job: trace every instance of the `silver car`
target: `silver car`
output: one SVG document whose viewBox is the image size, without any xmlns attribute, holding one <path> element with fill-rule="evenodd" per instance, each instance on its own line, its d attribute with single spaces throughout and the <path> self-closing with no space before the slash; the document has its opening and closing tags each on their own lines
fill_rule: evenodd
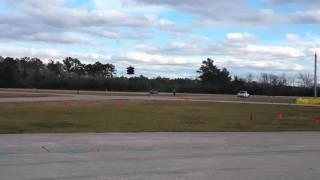
<svg viewBox="0 0 320 180">
<path fill-rule="evenodd" d="M 245 98 L 249 98 L 250 96 L 250 94 L 246 91 L 239 91 L 241 92 L 237 93 L 237 96 L 240 97 Z"/>
</svg>

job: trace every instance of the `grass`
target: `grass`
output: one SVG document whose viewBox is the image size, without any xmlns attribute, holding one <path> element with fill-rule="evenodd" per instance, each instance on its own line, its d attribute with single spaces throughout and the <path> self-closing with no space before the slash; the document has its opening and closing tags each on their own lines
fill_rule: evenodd
<svg viewBox="0 0 320 180">
<path fill-rule="evenodd" d="M 199 132 L 210 131 L 320 131 L 320 124 L 315 124 L 315 118 L 320 116 L 320 107 L 314 107 L 289 106 L 271 105 L 236 104 L 220 103 L 188 102 L 169 102 L 147 101 L 123 101 L 123 107 L 118 107 L 117 102 L 70 102 L 66 107 L 63 102 L 45 103 L 0 103 L 0 133 L 28 133 L 89 132 L 169 132 L 195 131 Z M 276 117 L 279 112 L 283 113 L 284 119 L 279 121 Z M 250 113 L 253 113 L 253 120 L 250 120 Z"/>
</svg>

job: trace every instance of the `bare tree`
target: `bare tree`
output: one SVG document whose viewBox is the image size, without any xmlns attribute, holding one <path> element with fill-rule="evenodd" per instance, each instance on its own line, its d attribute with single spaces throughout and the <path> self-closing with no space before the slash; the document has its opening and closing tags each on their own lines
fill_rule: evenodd
<svg viewBox="0 0 320 180">
<path fill-rule="evenodd" d="M 251 83 L 253 81 L 254 77 L 255 76 L 251 73 L 248 73 L 246 76 L 246 82 Z"/>
<path fill-rule="evenodd" d="M 287 77 L 287 84 L 290 86 L 295 86 L 296 84 L 296 77 L 294 76 L 291 76 Z"/>
<path fill-rule="evenodd" d="M 278 81 L 279 85 L 286 86 L 288 85 L 288 79 L 286 75 L 286 74 L 283 73 L 279 78 L 279 83 Z"/>
<path fill-rule="evenodd" d="M 271 74 L 269 76 L 269 83 L 273 86 L 277 86 L 279 83 L 279 77 L 277 75 Z"/>
<path fill-rule="evenodd" d="M 270 79 L 268 74 L 266 73 L 262 73 L 260 76 L 260 77 L 259 81 L 264 84 L 268 84 Z"/>
<path fill-rule="evenodd" d="M 304 87 L 311 87 L 313 84 L 313 80 L 312 76 L 308 73 L 299 73 L 298 77 L 299 81 L 299 84 Z"/>
</svg>

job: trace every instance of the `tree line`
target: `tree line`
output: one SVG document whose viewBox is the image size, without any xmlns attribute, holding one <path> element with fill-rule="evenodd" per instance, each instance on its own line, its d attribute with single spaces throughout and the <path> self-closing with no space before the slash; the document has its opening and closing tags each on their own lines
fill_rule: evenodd
<svg viewBox="0 0 320 180">
<path fill-rule="evenodd" d="M 211 93 L 234 94 L 242 90 L 247 90 L 251 94 L 270 95 L 311 96 L 313 95 L 311 75 L 299 73 L 298 78 L 288 77 L 284 74 L 280 76 L 272 74 L 262 73 L 259 77 L 249 73 L 244 79 L 237 76 L 231 77 L 230 72 L 225 68 L 220 69 L 215 65 L 213 60 L 209 58 L 203 61 L 201 67 L 198 69 L 199 77 L 195 79 L 185 78 L 179 78 L 173 79 L 162 77 L 152 78 L 148 78 L 144 76 L 120 77 L 116 75 L 116 69 L 114 65 L 109 63 L 104 64 L 98 61 L 92 64 L 83 64 L 79 59 L 70 57 L 65 58 L 62 62 L 51 60 L 46 64 L 38 58 L 32 58 L 28 57 L 20 58 L 4 57 L 0 56 L 0 88 L 27 88 L 50 89 L 98 90 L 121 91 L 147 91 L 151 89 L 156 89 L 161 92 L 172 92 L 174 88 L 178 92 L 201 93 Z M 128 66 L 127 73 L 133 75 L 135 71 L 134 67 Z"/>
</svg>

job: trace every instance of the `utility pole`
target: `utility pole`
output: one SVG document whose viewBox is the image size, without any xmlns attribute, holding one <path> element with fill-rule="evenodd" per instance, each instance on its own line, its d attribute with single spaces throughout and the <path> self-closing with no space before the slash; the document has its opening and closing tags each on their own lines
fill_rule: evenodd
<svg viewBox="0 0 320 180">
<path fill-rule="evenodd" d="M 317 93 L 317 53 L 315 53 L 315 60 L 314 75 L 314 96 L 317 97 L 318 96 Z"/>
</svg>

